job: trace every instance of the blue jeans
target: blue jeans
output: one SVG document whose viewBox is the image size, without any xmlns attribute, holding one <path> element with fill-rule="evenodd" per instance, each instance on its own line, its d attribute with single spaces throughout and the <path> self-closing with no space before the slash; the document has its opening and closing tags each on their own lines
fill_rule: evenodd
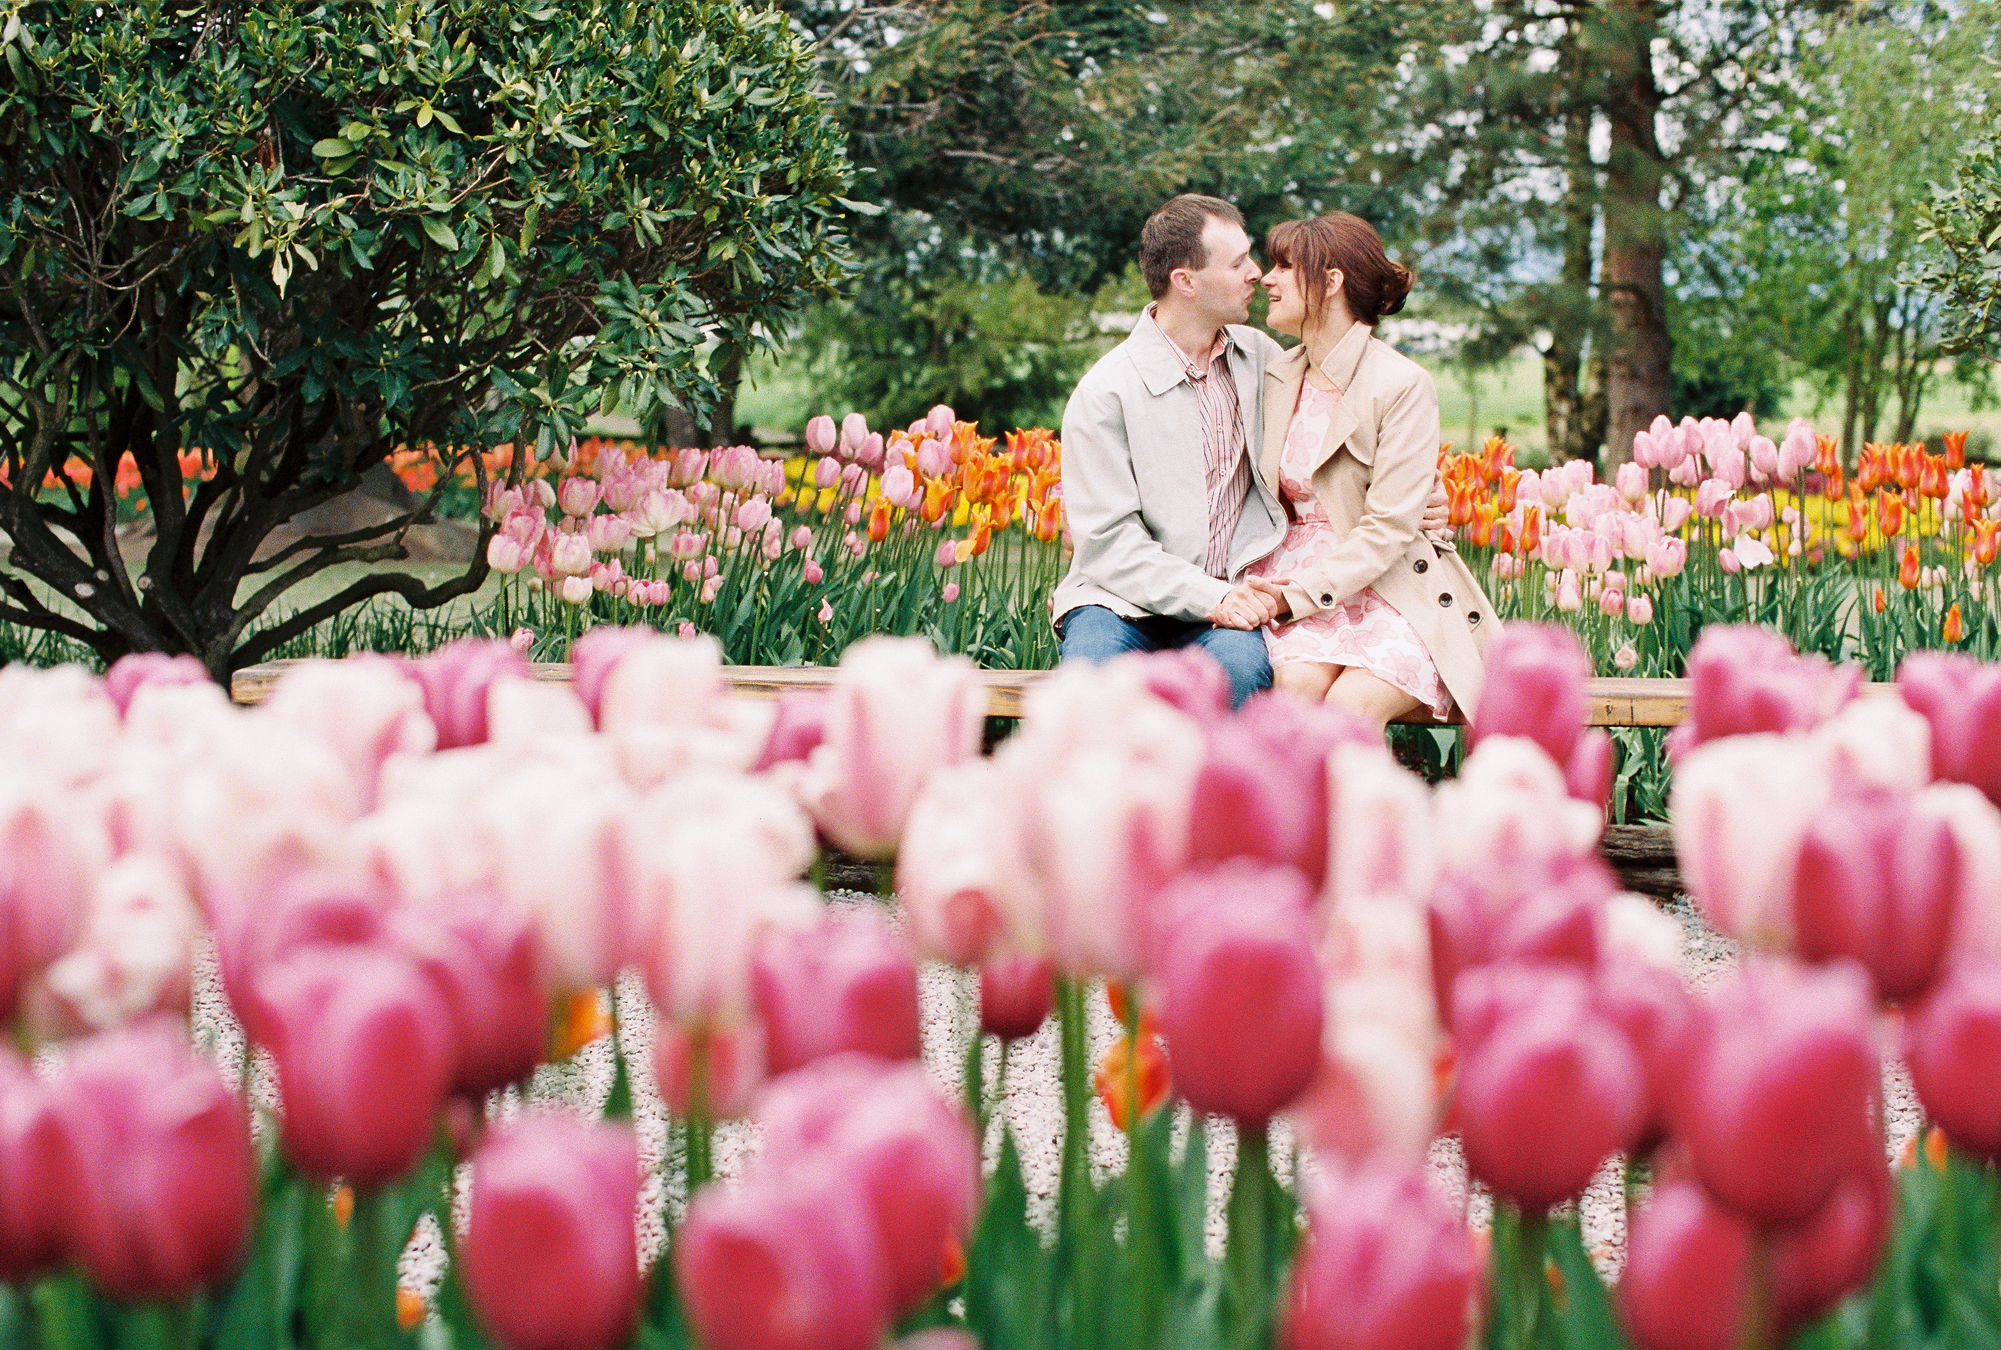
<svg viewBox="0 0 2001 1350">
<path fill-rule="evenodd" d="M 1075 608 L 1062 617 L 1060 659 L 1100 661 L 1131 652 L 1152 652 L 1194 645 L 1201 648 L 1222 666 L 1230 682 L 1232 706 L 1239 706 L 1253 694 L 1270 687 L 1272 675 L 1262 632 L 1218 627 L 1207 623 L 1155 616 L 1129 620 L 1104 607 L 1092 605 Z"/>
</svg>

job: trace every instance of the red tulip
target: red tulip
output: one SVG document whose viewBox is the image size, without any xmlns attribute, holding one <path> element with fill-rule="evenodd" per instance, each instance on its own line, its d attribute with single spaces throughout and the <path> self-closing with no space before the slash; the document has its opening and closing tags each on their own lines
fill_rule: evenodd
<svg viewBox="0 0 2001 1350">
<path fill-rule="evenodd" d="M 1853 957 L 1869 972 L 1882 999 L 1896 1002 L 1920 994 L 1937 975 L 1954 921 L 1954 898 L 1960 887 L 1962 861 L 1956 838 L 1947 821 L 1925 808 L 1924 798 L 1880 790 L 1838 792 L 1815 817 L 1802 840 L 1794 875 L 1794 927 L 1798 953 L 1811 960 Z"/>
<path fill-rule="evenodd" d="M 1579 972 L 1558 968 L 1506 965 L 1479 967 L 1461 974 L 1454 989 L 1453 1024 L 1461 1054 L 1456 1107 L 1470 1170 L 1500 1194 L 1531 1210 L 1542 1210 L 1580 1194 L 1607 1156 L 1631 1147 L 1647 1124 L 1647 1079 L 1640 1057 L 1622 1030 L 1593 1006 L 1587 982 Z"/>
<path fill-rule="evenodd" d="M 979 1176 L 977 1147 L 971 1125 L 955 1104 L 943 1098 L 917 1063 L 890 1065 L 851 1053 L 824 1059 L 771 1083 L 754 1113 L 766 1136 L 762 1165 L 787 1175 L 826 1162 L 859 1197 L 874 1234 L 889 1310 L 896 1315 L 918 1305 L 939 1287 L 943 1255 L 950 1244 L 967 1241 L 977 1205 Z"/>
<path fill-rule="evenodd" d="M 1948 966 L 1941 980 L 1922 1001 L 1905 1010 L 1905 1053 L 1917 1094 L 1926 1111 L 1958 1148 L 1989 1161 L 2001 1158 L 2001 963 L 1991 958 L 1963 958 Z"/>
<path fill-rule="evenodd" d="M 1692 1168 L 1708 1192 L 1753 1222 L 1773 1226 L 1800 1222 L 1818 1210 L 1866 1152 L 1878 1148 L 1868 1119 L 1879 1070 L 1869 1031 L 1872 1002 L 1866 974 L 1850 961 L 1806 969 L 1770 960 L 1752 960 L 1715 993 L 1688 1055 L 1681 1092 L 1672 1112 L 1675 1134 L 1687 1144 Z"/>
<path fill-rule="evenodd" d="M 12 1049 L 0 1048 L 0 1281 L 20 1282 L 55 1266 L 62 1258 L 60 1169 L 62 1138 L 51 1092 Z"/>
<path fill-rule="evenodd" d="M 1329 815 L 1328 758 L 1342 744 L 1380 744 L 1380 736 L 1358 720 L 1332 707 L 1274 694 L 1251 698 L 1235 716 L 1209 724 L 1205 757 L 1195 783 L 1189 838 L 1190 866 L 1245 856 L 1298 869 L 1318 889 L 1327 871 Z"/>
<path fill-rule="evenodd" d="M 1923 715 L 1931 725 L 1931 768 L 1934 778 L 1971 784 L 2001 805 L 2001 665 L 1983 663 L 1959 653 L 1917 652 L 1906 658 L 1897 671 L 1897 687 L 1905 703 Z"/>
<path fill-rule="evenodd" d="M 1465 1224 L 1429 1185 L 1423 1167 L 1378 1161 L 1320 1175 L 1310 1185 L 1307 1198 L 1308 1229 L 1292 1272 L 1280 1337 L 1284 1350 L 1455 1350 L 1466 1343 L 1479 1268 Z"/>
<path fill-rule="evenodd" d="M 1737 1350 L 1749 1304 L 1748 1273 L 1754 1237 L 1751 1225 L 1710 1200 L 1692 1178 L 1660 1178 L 1632 1220 L 1626 1263 L 1617 1294 L 1626 1326 L 1639 1350 Z"/>
<path fill-rule="evenodd" d="M 751 977 L 753 1000 L 766 1028 L 767 1061 L 772 1074 L 781 1074 L 827 1055 L 850 1049 L 890 1060 L 918 1058 L 920 1051 L 916 961 L 907 942 L 878 911 L 830 911 L 815 927 L 802 931 L 777 932 L 765 937 L 754 960 Z"/>
<path fill-rule="evenodd" d="M 735 1185 L 705 1187 L 691 1202 L 672 1254 L 682 1300 L 701 1345 L 708 1350 L 875 1350 L 889 1322 L 879 1255 L 867 1213 L 836 1160 L 804 1160 L 780 1173 L 759 1171 Z"/>
<path fill-rule="evenodd" d="M 1895 1207 L 1894 1186 L 1881 1150 L 1867 1150 L 1837 1185 L 1827 1202 L 1807 1221 L 1774 1233 L 1772 1252 L 1772 1321 L 1781 1338 L 1822 1316 L 1852 1292 L 1867 1285 L 1873 1278 Z"/>
<path fill-rule="evenodd" d="M 530 1113 L 495 1128 L 473 1160 L 469 1222 L 462 1257 L 467 1291 L 476 1315 L 507 1350 L 604 1350 L 623 1343 L 636 1320 L 642 1291 L 635 1236 L 635 1216 L 640 1186 L 637 1146 L 629 1126 L 552 1112 Z"/>
<path fill-rule="evenodd" d="M 256 974 L 249 1001 L 257 1012 L 245 1022 L 258 1027 L 277 1064 L 283 1117 L 282 1138 L 286 1153 L 300 1170 L 318 1179 L 373 1186 L 408 1172 L 430 1144 L 439 1111 L 454 1075 L 452 1020 L 437 989 L 411 958 L 384 945 L 306 946 Z"/>
<path fill-rule="evenodd" d="M 180 1299 L 231 1271 L 246 1247 L 253 1221 L 255 1165 L 246 1106 L 207 1062 L 197 1058 L 178 1031 L 162 1018 L 83 1040 L 50 1088 L 62 1134 L 64 1163 L 59 1172 L 66 1246 L 100 1289 L 121 1299 Z"/>
<path fill-rule="evenodd" d="M 1031 1035 L 1041 1027 L 1052 1009 L 1054 994 L 1054 966 L 1050 958 L 1019 955 L 996 958 L 980 969 L 981 1029 L 1009 1041 Z"/>
<path fill-rule="evenodd" d="M 1687 669 L 1691 685 L 1691 716 L 1675 739 L 1682 750 L 1716 738 L 1758 732 L 1810 729 L 1855 697 L 1861 675 L 1859 666 L 1834 667 L 1822 656 L 1798 656 L 1784 638 L 1767 629 L 1747 624 L 1706 627 L 1689 654 Z"/>
<path fill-rule="evenodd" d="M 1558 766 L 1567 765 L 1588 717 L 1585 683 L 1593 674 L 1591 660 L 1576 635 L 1561 625 L 1506 624 L 1487 654 L 1482 694 L 1473 721 L 1470 743 L 1473 747 L 1491 736 L 1521 736 L 1537 742 Z"/>
<path fill-rule="evenodd" d="M 477 1097 L 526 1077 L 543 1058 L 548 1042 L 548 1000 L 539 980 L 539 953 L 533 920 L 489 890 L 480 889 L 392 910 L 387 923 L 387 939 L 415 959 L 440 993 L 456 1033 L 454 1091 Z"/>
<path fill-rule="evenodd" d="M 488 695 L 497 680 L 528 677 L 531 669 L 525 659 L 503 640 L 469 638 L 451 642 L 406 667 L 423 691 L 425 707 L 437 729 L 437 748 L 441 750 L 486 743 L 488 735 Z M 588 635 L 577 643 L 580 655 L 592 639 Z"/>
<path fill-rule="evenodd" d="M 1306 879 L 1296 869 L 1240 859 L 1184 875 L 1164 889 L 1159 901 L 1166 918 L 1155 976 L 1160 991 L 1159 1022 L 1180 1091 L 1197 1111 L 1229 1115 L 1246 1129 L 1262 1130 L 1272 1116 L 1304 1092 L 1318 1069 L 1324 1009 L 1321 973 L 1313 947 L 1313 894 Z"/>
<path fill-rule="evenodd" d="M 1589 969 L 1599 962 L 1604 905 L 1617 893 L 1617 881 L 1603 862 L 1593 854 L 1551 852 L 1490 858 L 1483 869 L 1461 868 L 1447 874 L 1434 886 L 1429 913 L 1433 974 L 1442 1012 L 1450 1009 L 1454 981 L 1460 971 L 1494 962 L 1554 962 Z"/>
</svg>

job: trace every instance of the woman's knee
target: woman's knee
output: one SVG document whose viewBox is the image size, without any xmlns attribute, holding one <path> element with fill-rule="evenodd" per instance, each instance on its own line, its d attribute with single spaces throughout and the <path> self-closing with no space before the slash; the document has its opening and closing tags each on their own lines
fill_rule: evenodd
<svg viewBox="0 0 2001 1350">
<path fill-rule="evenodd" d="M 1286 693 L 1318 702 L 1326 697 L 1330 687 L 1335 681 L 1339 668 L 1314 662 L 1294 661 L 1275 667 L 1273 679 L 1274 688 Z"/>
</svg>

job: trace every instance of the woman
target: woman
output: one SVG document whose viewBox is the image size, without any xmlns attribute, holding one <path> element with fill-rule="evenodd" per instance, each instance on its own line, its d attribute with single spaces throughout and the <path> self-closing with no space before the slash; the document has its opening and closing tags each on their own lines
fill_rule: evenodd
<svg viewBox="0 0 2001 1350">
<path fill-rule="evenodd" d="M 1455 704 L 1469 721 L 1481 688 L 1484 651 L 1498 624 L 1491 605 L 1455 551 L 1437 549 L 1420 533 L 1420 519 L 1434 479 L 1441 437 L 1435 390 L 1425 370 L 1374 336 L 1375 324 L 1401 309 L 1414 277 L 1387 257 L 1375 228 L 1348 213 L 1278 224 L 1267 236 L 1269 327 L 1302 340 L 1268 368 L 1260 472 L 1287 505 L 1290 527 L 1278 550 L 1253 570 L 1284 591 L 1279 617 L 1266 634 L 1275 687 L 1340 706 L 1381 727 L 1422 707 L 1435 720 L 1448 721 Z"/>
</svg>

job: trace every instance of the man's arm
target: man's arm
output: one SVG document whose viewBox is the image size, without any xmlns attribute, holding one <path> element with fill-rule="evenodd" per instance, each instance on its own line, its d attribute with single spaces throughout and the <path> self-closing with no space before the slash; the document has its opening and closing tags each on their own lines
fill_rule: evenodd
<svg viewBox="0 0 2001 1350">
<path fill-rule="evenodd" d="M 1088 380 L 1073 393 L 1064 413 L 1062 433 L 1062 471 L 1065 515 L 1075 544 L 1076 569 L 1097 586 L 1150 614 L 1192 620 L 1225 621 L 1211 617 L 1221 611 L 1243 618 L 1242 607 L 1222 608 L 1233 587 L 1163 548 L 1147 528 L 1134 472 L 1122 402 L 1116 394 Z"/>
</svg>

